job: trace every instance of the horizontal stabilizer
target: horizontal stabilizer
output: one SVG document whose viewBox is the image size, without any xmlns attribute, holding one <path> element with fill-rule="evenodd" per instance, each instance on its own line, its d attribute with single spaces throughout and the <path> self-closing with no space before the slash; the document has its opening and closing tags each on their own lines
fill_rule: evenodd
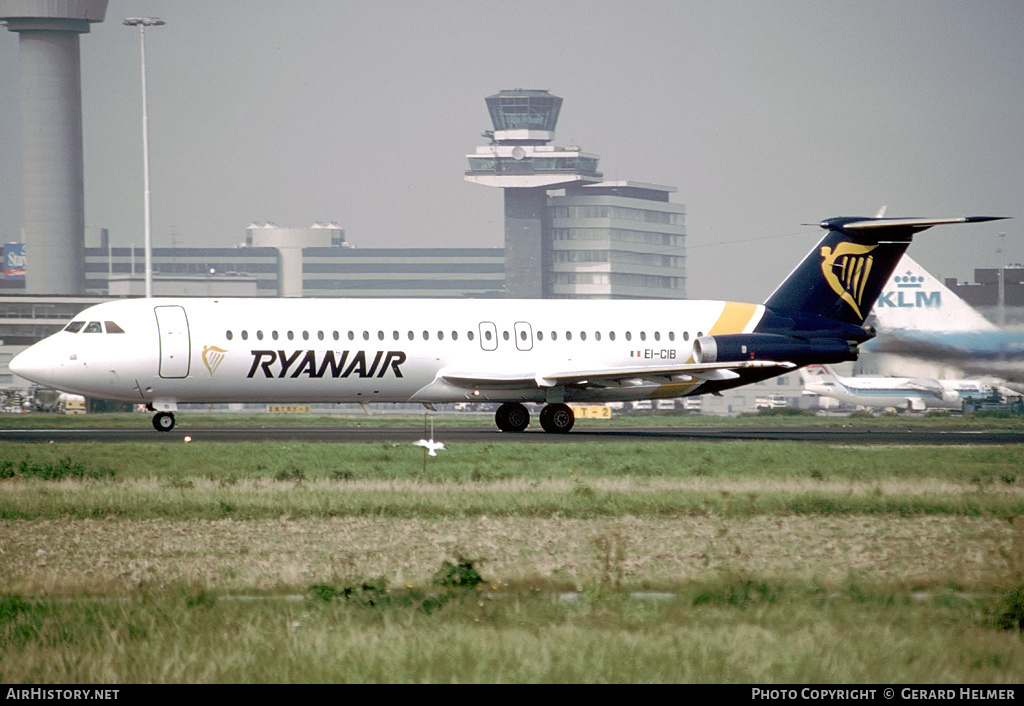
<svg viewBox="0 0 1024 706">
<path fill-rule="evenodd" d="M 937 225 L 973 223 L 1006 219 L 1008 217 L 990 216 L 971 216 L 967 217 L 945 218 L 838 218 L 826 219 L 819 224 L 822 228 L 830 230 L 839 229 L 847 231 L 866 231 L 870 232 L 885 231 L 891 231 L 903 233 L 915 233 Z"/>
</svg>

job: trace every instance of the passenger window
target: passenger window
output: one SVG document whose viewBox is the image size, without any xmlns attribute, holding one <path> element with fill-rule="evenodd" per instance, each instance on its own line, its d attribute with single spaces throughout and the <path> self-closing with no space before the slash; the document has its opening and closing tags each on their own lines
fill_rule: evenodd
<svg viewBox="0 0 1024 706">
<path fill-rule="evenodd" d="M 673 332 L 669 332 L 668 336 L 670 341 L 675 341 L 675 333 Z"/>
<path fill-rule="evenodd" d="M 333 331 L 333 338 L 336 342 L 337 341 L 340 339 L 340 333 L 337 331 Z"/>
<path fill-rule="evenodd" d="M 323 331 L 321 330 L 319 331 L 318 332 L 318 340 L 322 341 L 325 339 L 325 335 Z"/>
<path fill-rule="evenodd" d="M 408 339 L 411 341 L 413 341 L 415 336 L 414 332 L 410 330 L 407 335 L 408 335 Z"/>
<path fill-rule="evenodd" d="M 457 331 L 453 331 L 452 334 L 452 340 L 456 340 L 458 339 L 458 335 Z"/>
<path fill-rule="evenodd" d="M 309 339 L 309 335 L 308 331 L 303 331 L 302 333 L 302 337 L 304 341 L 308 341 Z"/>
<path fill-rule="evenodd" d="M 473 331 L 468 331 L 467 334 L 467 336 L 470 341 L 474 340 L 474 335 Z"/>
<path fill-rule="evenodd" d="M 661 337 L 660 332 L 656 332 L 655 331 L 654 336 L 655 341 L 660 341 L 661 339 Z"/>
<path fill-rule="evenodd" d="M 84 333 L 102 333 L 102 327 L 100 322 L 89 322 L 84 329 Z"/>
<path fill-rule="evenodd" d="M 632 340 L 632 336 L 631 332 L 627 331 L 625 334 L 625 337 L 627 341 L 631 341 Z"/>
<path fill-rule="evenodd" d="M 537 336 L 537 341 L 543 341 L 543 339 L 544 335 L 542 331 L 537 331 L 536 337 Z"/>
<path fill-rule="evenodd" d="M 349 330 L 347 336 L 350 341 L 355 339 L 355 335 L 353 331 Z"/>
<path fill-rule="evenodd" d="M 641 333 L 640 331 L 640 340 L 642 341 L 646 341 L 646 332 L 642 331 Z"/>
<path fill-rule="evenodd" d="M 294 332 L 290 330 L 288 330 L 286 336 L 287 334 L 287 339 L 290 341 L 294 339 Z"/>
<path fill-rule="evenodd" d="M 510 336 L 508 331 L 504 331 L 503 334 L 503 338 L 506 342 L 507 341 L 510 339 Z"/>
<path fill-rule="evenodd" d="M 256 332 L 256 336 L 258 340 L 263 340 L 263 333 L 260 329 Z"/>
<path fill-rule="evenodd" d="M 113 321 L 105 321 L 105 329 L 108 334 L 115 333 L 126 333 L 123 329 Z"/>
<path fill-rule="evenodd" d="M 551 340 L 553 341 L 557 341 L 557 332 L 553 331 L 551 333 Z"/>
<path fill-rule="evenodd" d="M 85 321 L 73 321 L 66 326 L 64 330 L 71 333 L 78 333 L 82 329 L 85 324 Z"/>
<path fill-rule="evenodd" d="M 688 341 L 689 339 L 689 333 L 686 331 L 684 331 L 683 338 L 684 341 Z"/>
<path fill-rule="evenodd" d="M 568 341 L 571 341 L 572 339 L 572 333 L 569 331 L 567 331 L 565 335 L 565 339 Z"/>
<path fill-rule="evenodd" d="M 241 336 L 242 340 L 248 340 L 248 333 L 245 329 L 241 332 Z"/>
<path fill-rule="evenodd" d="M 444 332 L 442 331 L 438 331 L 437 336 L 438 340 L 443 340 L 444 338 Z"/>
<path fill-rule="evenodd" d="M 611 341 L 615 341 L 616 337 L 616 335 L 614 331 L 610 331 L 612 332 L 609 332 L 609 338 Z"/>
<path fill-rule="evenodd" d="M 393 334 L 393 339 L 397 341 L 398 340 L 399 340 L 400 335 L 398 331 L 394 329 Z"/>
<path fill-rule="evenodd" d="M 363 339 L 368 341 L 370 337 L 369 333 L 368 331 L 364 331 L 363 334 Z"/>
<path fill-rule="evenodd" d="M 587 337 L 586 333 L 585 331 L 580 333 L 580 339 L 583 341 L 585 341 Z"/>
<path fill-rule="evenodd" d="M 272 339 L 276 341 L 279 337 L 279 334 L 275 329 L 271 334 Z"/>
<path fill-rule="evenodd" d="M 385 335 L 383 331 L 379 329 L 378 334 L 378 339 L 382 341 L 385 339 Z"/>
<path fill-rule="evenodd" d="M 228 330 L 225 335 L 227 340 L 229 340 L 229 341 L 233 339 L 233 335 L 232 331 Z"/>
<path fill-rule="evenodd" d="M 422 333 L 422 337 L 424 341 L 429 340 L 429 332 L 425 330 Z"/>
<path fill-rule="evenodd" d="M 602 340 L 601 339 L 601 334 L 598 330 L 596 333 L 595 331 L 595 339 L 598 341 Z"/>
</svg>

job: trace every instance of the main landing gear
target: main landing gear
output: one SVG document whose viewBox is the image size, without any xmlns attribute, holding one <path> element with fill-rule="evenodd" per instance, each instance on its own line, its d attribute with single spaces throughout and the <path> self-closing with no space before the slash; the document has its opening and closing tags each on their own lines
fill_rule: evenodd
<svg viewBox="0 0 1024 706">
<path fill-rule="evenodd" d="M 158 412 L 153 418 L 152 422 L 155 429 L 161 432 L 169 432 L 175 427 L 175 421 L 173 413 L 169 412 Z"/>
<path fill-rule="evenodd" d="M 540 422 L 543 429 L 549 433 L 567 433 L 572 429 L 575 419 L 572 409 L 566 405 L 561 403 L 547 404 L 540 413 Z M 504 432 L 523 432 L 530 423 L 530 414 L 526 407 L 519 403 L 504 403 L 498 409 L 495 415 L 495 421 L 499 429 Z"/>
</svg>

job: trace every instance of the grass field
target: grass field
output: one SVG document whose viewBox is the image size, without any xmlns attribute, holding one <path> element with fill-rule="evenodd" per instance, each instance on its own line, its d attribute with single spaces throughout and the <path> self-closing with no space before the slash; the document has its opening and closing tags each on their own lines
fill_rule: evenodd
<svg viewBox="0 0 1024 706">
<path fill-rule="evenodd" d="M 1024 646 L 1019 629 L 1000 628 L 1024 615 L 1024 523 L 1024 446 L 858 447 L 779 442 L 543 444 L 457 444 L 424 466 L 422 450 L 409 444 L 155 443 L 6 444 L 0 448 L 0 683 L 288 681 L 882 683 L 1024 682 Z"/>
</svg>

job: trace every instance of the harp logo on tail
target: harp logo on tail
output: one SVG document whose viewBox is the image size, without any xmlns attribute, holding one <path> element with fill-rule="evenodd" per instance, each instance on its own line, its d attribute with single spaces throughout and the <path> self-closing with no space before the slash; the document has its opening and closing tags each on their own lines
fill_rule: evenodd
<svg viewBox="0 0 1024 706">
<path fill-rule="evenodd" d="M 221 363 L 224 359 L 227 351 L 215 346 L 203 346 L 202 360 L 209 371 L 212 377 Z"/>
<path fill-rule="evenodd" d="M 865 319 L 860 307 L 866 284 L 869 278 L 873 263 L 873 256 L 868 254 L 878 245 L 862 245 L 845 242 L 836 246 L 834 250 L 826 245 L 822 247 L 820 253 L 822 257 L 821 269 L 826 281 L 834 292 L 853 309 L 858 318 Z"/>
</svg>

